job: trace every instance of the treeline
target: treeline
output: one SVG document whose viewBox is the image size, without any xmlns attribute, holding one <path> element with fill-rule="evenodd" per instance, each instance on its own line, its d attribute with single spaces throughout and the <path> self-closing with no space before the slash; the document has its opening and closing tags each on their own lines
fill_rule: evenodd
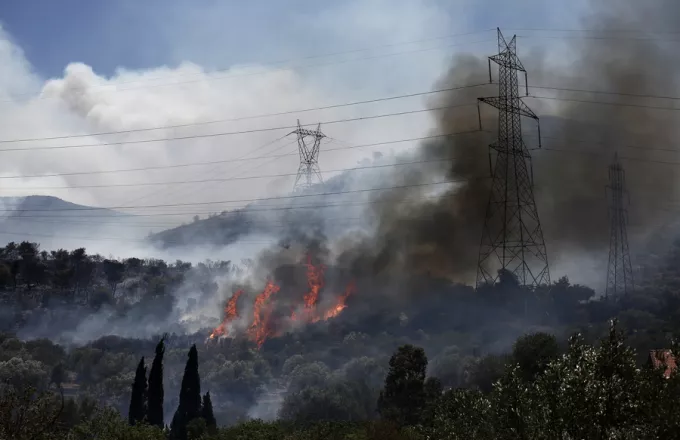
<svg viewBox="0 0 680 440">
<path fill-rule="evenodd" d="M 596 345 L 586 344 L 578 333 L 571 338 L 563 351 L 554 337 L 541 333 L 526 335 L 516 341 L 499 378 L 489 390 L 457 388 L 444 389 L 439 379 L 429 374 L 428 360 L 423 349 L 412 345 L 401 346 L 391 357 L 383 384 L 369 414 L 361 419 L 343 417 L 344 397 L 327 391 L 334 385 L 326 383 L 302 391 L 281 408 L 281 419 L 274 422 L 250 421 L 224 428 L 215 426 L 209 394 L 201 395 L 197 348 L 192 346 L 186 363 L 178 407 L 169 426 L 162 427 L 150 420 L 153 393 L 144 391 L 144 363 L 140 362 L 137 377 L 132 387 L 131 404 L 139 413 L 128 421 L 104 408 L 91 409 L 77 424 L 66 428 L 60 418 L 65 406 L 63 399 L 49 393 L 38 395 L 18 392 L 12 386 L 5 386 L 0 395 L 0 438 L 45 440 L 126 439 L 234 440 L 326 439 L 405 440 L 577 439 L 639 439 L 680 438 L 680 414 L 677 396 L 680 391 L 680 375 L 666 364 L 667 357 L 659 358 L 659 366 L 644 366 L 637 363 L 635 353 L 626 343 L 613 320 L 607 335 Z M 163 352 L 161 340 L 156 357 Z"/>
<path fill-rule="evenodd" d="M 599 337 L 608 330 L 608 320 L 617 316 L 626 332 L 627 344 L 636 349 L 625 356 L 637 356 L 633 363 L 641 367 L 650 349 L 669 347 L 668 333 L 680 334 L 680 283 L 680 245 L 672 253 L 644 273 L 636 290 L 623 298 L 598 299 L 591 288 L 570 284 L 566 278 L 536 289 L 523 289 L 510 277 L 503 276 L 499 284 L 477 290 L 436 279 L 406 277 L 386 286 L 400 285 L 400 297 L 390 298 L 381 287 L 383 280 L 361 285 L 349 308 L 335 320 L 305 327 L 269 340 L 259 350 L 247 340 L 229 338 L 203 345 L 208 333 L 168 335 L 164 340 L 163 373 L 165 424 L 171 424 L 174 409 L 178 408 L 187 357 L 186 348 L 200 341 L 200 375 L 203 391 L 209 390 L 215 419 L 221 427 L 216 435 L 226 438 L 255 438 L 265 432 L 273 438 L 315 438 L 317 434 L 326 438 L 363 438 L 387 430 L 395 435 L 413 435 L 412 427 L 394 427 L 387 416 L 377 417 L 377 404 L 395 347 L 406 345 L 422 347 L 429 356 L 427 375 L 438 379 L 444 389 L 465 390 L 453 401 L 472 402 L 489 411 L 485 425 L 499 424 L 492 396 L 497 392 L 494 384 L 508 380 L 508 366 L 520 361 L 518 353 L 505 354 L 518 336 L 526 333 L 555 334 L 560 342 L 575 330 L 581 333 L 583 347 L 595 346 Z M 46 339 L 24 340 L 11 333 L 0 333 L 0 379 L 18 384 L 33 384 L 40 391 L 62 387 L 67 398 L 57 423 L 71 434 L 77 425 L 86 431 L 94 426 L 113 426 L 118 432 L 155 432 L 145 424 L 130 428 L 120 426 L 120 417 L 127 427 L 132 388 L 141 356 L 152 356 L 160 335 L 152 340 L 109 336 L 67 349 Z M 141 259 L 141 271 L 136 272 L 134 263 L 125 262 L 124 280 L 116 286 L 115 303 L 141 304 L 153 297 L 153 302 L 136 315 L 140 328 L 166 303 L 172 305 L 175 295 L 168 295 L 175 280 L 192 279 L 192 288 L 214 296 L 213 274 L 231 267 L 218 263 L 190 266 Z M 16 289 L 11 281 L 4 291 L 13 302 L 27 302 L 16 315 L 19 319 L 34 307 L 50 308 L 57 297 L 73 298 L 74 284 L 64 290 L 49 284 L 31 284 L 30 291 L 19 275 Z M 102 287 L 110 293 L 113 289 L 106 280 L 102 257 L 87 256 L 88 261 L 99 261 L 88 288 L 79 288 L 80 299 Z M 262 406 L 277 407 L 280 402 L 279 421 L 270 423 L 247 421 L 251 417 L 265 417 Z M 530 399 L 548 398 L 546 388 L 530 388 Z M 37 292 L 49 298 L 44 304 L 32 299 Z M 636 400 L 636 405 L 651 412 L 648 401 Z M 415 425 L 435 429 L 436 424 L 420 420 Z M 147 393 L 150 388 L 152 363 L 147 373 Z M 584 358 L 594 359 L 591 351 L 581 351 Z M 102 413 L 102 407 L 113 407 L 114 413 Z M 48 255 L 46 260 L 53 269 L 55 260 Z M 541 426 L 547 422 L 539 420 L 530 423 Z M 641 375 L 634 379 L 649 384 Z M 119 314 L 133 309 L 120 307 Z M 558 353 L 569 353 L 560 345 Z M 553 362 L 562 358 L 549 355 Z"/>
<path fill-rule="evenodd" d="M 97 310 L 103 306 L 117 306 L 134 304 L 143 300 L 165 301 L 171 306 L 173 292 L 189 280 L 192 288 L 204 295 L 214 295 L 218 289 L 214 279 L 236 270 L 229 261 L 207 261 L 193 266 L 191 262 L 177 261 L 171 264 L 159 259 L 145 259 L 133 258 L 119 259 L 87 254 L 85 247 L 69 251 L 62 249 L 48 251 L 40 249 L 39 244 L 25 241 L 17 244 L 12 242 L 0 248 L 0 302 L 13 307 L 19 311 L 78 305 Z M 1 330 L 12 330 L 3 321 Z"/>
</svg>

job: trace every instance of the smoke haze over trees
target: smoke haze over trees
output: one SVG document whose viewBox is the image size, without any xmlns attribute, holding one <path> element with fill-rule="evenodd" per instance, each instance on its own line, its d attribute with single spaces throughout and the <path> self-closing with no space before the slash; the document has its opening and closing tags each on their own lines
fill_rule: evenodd
<svg viewBox="0 0 680 440">
<path fill-rule="evenodd" d="M 678 167 L 657 162 L 672 158 L 648 147 L 669 147 L 678 136 L 669 102 L 644 96 L 663 96 L 675 88 L 676 76 L 668 74 L 678 60 L 671 42 L 629 33 L 646 31 L 651 21 L 661 29 L 673 29 L 675 16 L 664 11 L 678 9 L 672 5 L 631 5 L 596 5 L 583 20 L 583 27 L 597 32 L 567 40 L 560 50 L 561 62 L 546 58 L 546 52 L 522 50 L 530 44 L 532 34 L 518 37 L 519 54 L 529 74 L 531 96 L 524 101 L 541 117 L 544 150 L 533 151 L 537 204 L 554 273 L 571 275 L 601 290 L 608 240 L 607 200 L 603 189 L 607 182 L 607 168 L 617 151 L 622 159 L 632 203 L 630 208 L 632 248 L 643 260 L 649 252 L 664 252 L 659 246 L 658 230 L 675 231 L 674 214 L 665 207 L 673 200 L 678 181 Z M 357 276 L 389 276 L 407 272 L 430 273 L 464 283 L 474 281 L 481 228 L 490 189 L 488 146 L 495 138 L 496 110 L 482 109 L 482 133 L 466 133 L 478 129 L 477 110 L 474 105 L 477 97 L 497 95 L 497 84 L 437 93 L 428 98 L 437 122 L 428 135 L 462 134 L 425 141 L 413 152 L 395 156 L 393 162 L 426 161 L 418 166 L 371 173 L 371 178 L 354 178 L 347 173 L 330 180 L 320 192 L 352 191 L 358 188 L 396 188 L 363 194 L 340 194 L 331 199 L 340 203 L 367 201 L 358 208 L 320 209 L 310 217 L 307 212 L 266 213 L 270 218 L 279 218 L 285 223 L 277 236 L 300 246 L 269 251 L 265 270 L 272 270 L 282 261 L 300 261 L 307 245 L 327 249 L 329 261 L 351 270 Z M 486 54 L 456 54 L 447 73 L 435 83 L 434 89 L 455 88 L 488 82 Z M 334 227 L 330 220 L 335 213 L 351 210 L 363 218 L 364 227 Z M 305 201 L 283 200 L 275 206 L 324 205 L 329 197 L 305 197 Z M 530 148 L 539 147 L 534 121 L 524 121 L 525 140 Z M 206 221 L 186 227 L 217 239 Z M 599 38 L 623 29 L 631 31 L 620 38 Z M 549 87 L 571 88 L 582 92 L 554 91 Z M 245 211 L 246 218 L 257 218 L 258 213 Z M 183 242 L 181 233 L 168 236 Z M 228 231 L 233 218 L 223 220 Z"/>
<path fill-rule="evenodd" d="M 284 178 L 237 180 L 238 176 L 277 175 L 297 167 L 293 138 L 267 144 L 277 136 L 223 137 L 217 133 L 288 125 L 293 114 L 268 117 L 266 123 L 246 118 L 265 110 L 251 103 L 253 90 L 268 98 L 268 113 L 349 102 L 343 87 L 325 93 L 324 80 L 289 69 L 259 71 L 241 66 L 225 73 L 245 76 L 245 84 L 156 91 L 131 89 L 130 99 L 96 93 L 95 89 L 162 76 L 167 81 L 193 74 L 198 83 L 216 83 L 220 74 L 193 64 L 141 72 L 123 70 L 106 79 L 84 64 L 71 64 L 59 79 L 27 78 L 49 104 L 10 101 L 8 121 L 0 122 L 4 140 L 27 135 L 14 126 L 43 121 L 45 130 L 35 147 L 63 147 L 77 135 L 77 173 L 102 162 L 113 168 L 166 166 L 206 160 L 212 168 L 200 173 L 146 171 L 151 179 L 224 178 L 224 185 L 172 184 L 172 191 L 154 189 L 103 196 L 63 168 L 57 180 L 75 187 L 71 203 L 45 196 L 1 200 L 7 215 L 1 228 L 20 227 L 19 238 L 0 249 L 0 438 L 41 438 L 35 426 L 52 426 L 55 438 L 164 438 L 187 439 L 252 438 L 478 439 L 501 438 L 676 438 L 680 424 L 676 410 L 680 376 L 643 367 L 653 349 L 679 353 L 673 337 L 680 334 L 680 239 L 674 206 L 678 185 L 675 68 L 680 61 L 672 36 L 680 17 L 678 2 L 592 1 L 579 26 L 587 30 L 565 35 L 553 53 L 532 43 L 549 36 L 536 29 L 517 29 L 519 55 L 528 70 L 530 95 L 522 99 L 541 117 L 542 150 L 533 121 L 523 123 L 526 143 L 532 151 L 536 198 L 553 275 L 551 284 L 526 289 L 505 271 L 497 284 L 473 289 L 481 232 L 490 189 L 488 144 L 496 137 L 497 112 L 483 107 L 478 120 L 477 97 L 496 95 L 498 84 L 488 84 L 487 51 L 462 48 L 444 60 L 434 76 L 428 63 L 413 90 L 451 90 L 429 94 L 419 110 L 398 100 L 377 103 L 371 110 L 333 108 L 309 119 L 365 118 L 363 129 L 327 124 L 330 158 L 344 144 L 325 184 L 294 195 Z M 609 235 L 606 198 L 607 168 L 615 152 L 621 157 L 631 198 L 631 247 L 634 253 L 636 288 L 623 297 L 602 298 Z M 28 70 L 14 44 L 0 34 L 0 63 L 19 76 Z M 266 154 L 291 153 L 272 166 L 230 167 L 228 161 L 256 153 L 261 146 Z M 49 160 L 16 160 L 17 174 L 54 173 Z M 350 154 L 357 145 L 419 138 L 396 150 L 384 145 Z M 40 183 L 57 191 L 54 179 L 18 178 L 22 194 Z M 425 110 L 399 122 L 380 122 L 370 115 Z M 396 5 L 436 24 L 436 8 L 419 11 Z M 141 226 L 136 239 L 123 231 L 122 217 Z M 93 233 L 94 213 L 115 226 Z M 30 227 L 40 211 L 52 218 L 43 229 Z M 87 144 L 112 143 L 117 147 L 90 154 Z M 119 184 L 119 177 L 102 173 L 93 182 Z M 151 217 L 177 214 L 181 220 L 170 222 Z M 236 124 L 202 122 L 244 117 Z M 176 141 L 152 141 L 154 137 L 187 137 Z M 14 424 L 15 409 L 29 422 Z M 403 90 L 386 78 L 387 91 Z M 211 205 L 197 219 L 200 203 Z M 141 130 L 177 124 L 177 129 Z M 62 239 L 77 242 L 73 247 L 58 244 Z M 338 171 L 355 165 L 366 170 Z"/>
</svg>

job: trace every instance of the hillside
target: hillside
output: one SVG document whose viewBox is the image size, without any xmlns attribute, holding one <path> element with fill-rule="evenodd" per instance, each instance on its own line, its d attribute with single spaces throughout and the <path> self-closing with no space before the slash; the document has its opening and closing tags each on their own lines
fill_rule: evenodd
<svg viewBox="0 0 680 440">
<path fill-rule="evenodd" d="M 348 219 L 365 226 L 369 218 L 379 223 L 391 221 L 392 211 L 401 211 L 410 198 L 426 200 L 432 195 L 427 190 L 441 188 L 437 186 L 429 186 L 431 181 L 466 180 L 470 171 L 462 171 L 441 165 L 452 156 L 457 157 L 464 165 L 470 158 L 470 146 L 480 152 L 473 157 L 475 177 L 487 171 L 487 144 L 495 138 L 495 119 L 483 121 L 483 130 L 490 132 L 480 137 L 472 136 L 458 138 L 429 140 L 421 143 L 410 152 L 387 155 L 391 147 L 385 146 L 386 154 L 375 153 L 356 165 L 364 170 L 346 170 L 326 179 L 323 186 L 314 185 L 302 196 L 288 192 L 266 195 L 267 199 L 251 203 L 240 209 L 227 211 L 155 234 L 150 239 L 163 248 L 210 245 L 221 246 L 231 244 L 248 235 L 264 234 L 290 240 L 300 233 L 319 226 L 327 237 L 346 230 Z M 613 150 L 590 162 L 587 169 L 571 169 L 547 164 L 541 152 L 532 153 L 536 160 L 532 170 L 538 187 L 536 197 L 549 241 L 560 240 L 564 232 L 560 221 L 564 216 L 554 204 L 554 194 L 588 210 L 593 217 L 581 216 L 573 223 L 586 229 L 597 227 L 604 240 L 609 236 L 605 204 L 601 191 L 595 192 L 563 183 L 590 173 L 593 180 L 604 185 L 607 177 L 607 167 L 613 156 Z M 584 140 L 596 143 L 602 131 L 597 125 L 565 117 L 546 115 L 540 119 L 543 146 L 580 149 L 592 148 L 591 144 L 583 144 Z M 533 151 L 539 147 L 536 122 L 524 123 L 525 143 Z M 413 176 L 403 175 L 404 168 L 393 164 L 416 162 L 419 172 L 413 172 Z M 396 187 L 393 198 L 379 200 L 386 192 L 365 189 Z M 606 242 L 589 237 L 585 242 L 599 250 Z M 474 193 L 470 198 L 486 200 L 490 190 L 485 186 L 480 194 Z M 556 144 L 554 138 L 574 138 L 573 146 L 569 146 L 570 142 Z M 367 206 L 386 206 L 375 216 Z M 413 212 L 419 212 L 422 206 L 415 202 L 407 207 Z M 449 214 L 450 203 L 442 203 L 440 207 L 445 214 Z M 323 146 L 319 166 L 331 168 L 333 164 L 323 163 Z M 467 209 L 484 208 L 486 204 L 474 204 Z M 468 200 L 461 196 L 458 202 L 465 206 Z M 582 236 L 574 235 L 573 241 L 583 240 Z M 484 212 L 476 212 L 481 223 Z M 476 220 L 471 226 L 477 228 Z M 406 190 L 411 185 L 415 190 Z"/>
<path fill-rule="evenodd" d="M 99 209 L 88 206 L 71 203 L 53 196 L 32 195 L 24 197 L 0 197 L 0 242 L 18 242 L 26 240 L 40 243 L 45 247 L 55 248 L 55 243 L 62 247 L 76 239 L 102 238 L 109 236 L 130 236 L 130 221 L 134 216 L 107 209 Z"/>
</svg>

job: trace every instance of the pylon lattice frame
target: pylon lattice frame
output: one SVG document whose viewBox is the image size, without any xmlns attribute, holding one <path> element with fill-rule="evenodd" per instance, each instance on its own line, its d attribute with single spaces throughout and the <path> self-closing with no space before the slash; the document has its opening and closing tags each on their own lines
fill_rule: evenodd
<svg viewBox="0 0 680 440">
<path fill-rule="evenodd" d="M 624 194 L 629 197 L 625 182 L 625 173 L 616 154 L 613 162 L 609 167 L 609 183 L 606 187 L 606 191 L 610 197 L 609 213 L 610 221 L 610 245 L 607 278 L 606 297 L 629 294 L 634 288 L 632 268 L 627 235 L 628 211 L 624 204 Z"/>
<path fill-rule="evenodd" d="M 321 140 L 326 137 L 320 130 L 320 123 L 315 130 L 303 129 L 298 119 L 298 128 L 289 134 L 296 134 L 299 152 L 300 163 L 294 185 L 294 192 L 303 191 L 318 183 L 323 185 L 323 181 L 318 163 Z M 308 138 L 312 138 L 312 143 L 307 143 Z"/>
<path fill-rule="evenodd" d="M 492 173 L 492 187 L 487 207 L 478 260 L 477 286 L 495 283 L 501 270 L 514 274 L 520 285 L 533 287 L 550 283 L 550 278 L 547 253 L 533 192 L 533 171 L 530 154 L 522 138 L 521 116 L 539 121 L 538 116 L 519 98 L 518 72 L 524 72 L 526 81 L 527 73 L 516 53 L 516 36 L 508 43 L 498 28 L 498 42 L 499 54 L 489 57 L 489 74 L 491 82 L 491 60 L 499 65 L 499 95 L 495 97 L 478 98 L 478 103 L 486 103 L 498 109 L 498 140 L 490 145 L 489 156 L 490 167 L 492 162 L 492 151 L 496 151 L 496 161 Z M 540 149 L 540 128 L 539 124 L 539 145 Z M 481 113 L 479 119 L 481 129 Z"/>
</svg>

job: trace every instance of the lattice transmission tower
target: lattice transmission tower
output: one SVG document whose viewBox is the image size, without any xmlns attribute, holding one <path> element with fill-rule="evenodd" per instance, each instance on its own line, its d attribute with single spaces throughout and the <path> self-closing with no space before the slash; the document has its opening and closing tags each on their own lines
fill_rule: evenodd
<svg viewBox="0 0 680 440">
<path fill-rule="evenodd" d="M 516 53 L 516 35 L 508 43 L 498 28 L 498 54 L 489 57 L 489 75 L 491 83 L 491 61 L 499 65 L 499 96 L 479 98 L 477 103 L 486 103 L 498 109 L 498 140 L 490 145 L 489 156 L 490 167 L 492 162 L 492 151 L 496 152 L 495 164 L 492 170 L 492 184 L 484 224 L 478 262 L 477 287 L 489 283 L 495 283 L 501 270 L 512 273 L 523 286 L 535 286 L 550 283 L 547 253 L 533 191 L 533 172 L 530 153 L 522 138 L 521 116 L 525 116 L 538 121 L 538 116 L 519 98 L 518 72 L 524 72 L 526 84 L 527 73 Z M 540 124 L 538 134 L 540 149 Z M 481 113 L 479 119 L 481 129 Z"/>
<path fill-rule="evenodd" d="M 326 137 L 320 130 L 320 123 L 315 130 L 303 129 L 298 119 L 298 128 L 288 135 L 296 134 L 299 151 L 300 163 L 294 185 L 294 191 L 303 191 L 316 184 L 323 184 L 323 180 L 321 174 L 318 163 L 321 140 Z"/>
<path fill-rule="evenodd" d="M 607 278 L 606 297 L 615 296 L 631 292 L 633 288 L 633 276 L 627 236 L 628 213 L 624 199 L 625 194 L 629 205 L 629 195 L 626 189 L 625 174 L 616 153 L 613 161 L 609 168 L 609 184 L 606 188 L 609 197 L 610 237 L 610 245 Z"/>
</svg>

